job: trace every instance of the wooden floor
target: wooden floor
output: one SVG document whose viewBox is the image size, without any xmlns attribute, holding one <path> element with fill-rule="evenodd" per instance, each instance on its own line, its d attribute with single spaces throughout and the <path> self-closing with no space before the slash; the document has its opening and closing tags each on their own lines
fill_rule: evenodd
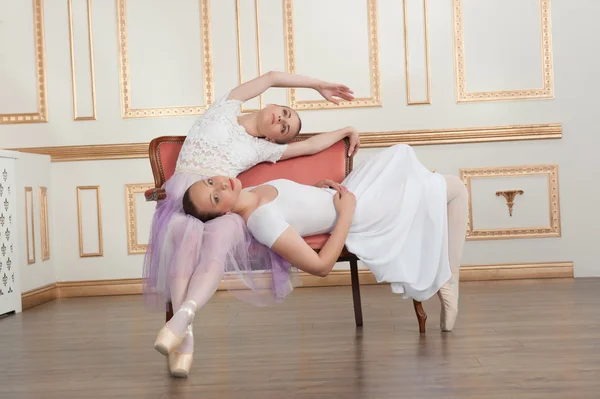
<svg viewBox="0 0 600 399">
<path fill-rule="evenodd" d="M 153 349 L 154 338 L 162 325 L 163 315 L 145 312 L 139 296 L 64 299 L 45 304 L 20 314 L 0 319 L 0 398 L 138 398 L 151 399 L 184 398 L 296 399 L 363 398 L 391 399 L 404 398 L 560 398 L 579 399 L 600 397 L 600 279 L 461 283 L 460 318 L 453 333 L 441 333 L 439 329 L 439 303 L 436 296 L 424 305 L 429 314 L 427 334 L 419 335 L 411 303 L 393 295 L 386 285 L 363 287 L 364 328 L 355 329 L 350 287 L 299 289 L 283 304 L 272 308 L 255 308 L 220 292 L 197 316 L 195 322 L 196 349 L 193 369 L 189 379 L 173 379 L 168 375 L 165 358 Z"/>
</svg>

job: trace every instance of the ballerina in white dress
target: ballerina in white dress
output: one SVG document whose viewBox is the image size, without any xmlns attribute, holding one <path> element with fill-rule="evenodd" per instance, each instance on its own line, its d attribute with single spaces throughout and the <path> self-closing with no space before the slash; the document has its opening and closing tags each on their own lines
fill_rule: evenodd
<svg viewBox="0 0 600 399">
<path fill-rule="evenodd" d="M 233 225 L 226 220 L 207 225 L 194 218 L 185 216 L 182 205 L 183 195 L 191 185 L 213 175 L 235 176 L 262 162 L 275 162 L 289 158 L 317 153 L 346 137 L 350 138 L 350 151 L 354 154 L 360 145 L 358 133 L 354 128 L 345 128 L 330 132 L 316 135 L 305 140 L 292 142 L 301 130 L 301 121 L 297 113 L 289 107 L 271 104 L 259 111 L 242 115 L 240 107 L 242 103 L 261 94 L 271 87 L 302 87 L 316 89 L 325 99 L 339 104 L 339 99 L 353 100 L 352 92 L 348 87 L 302 76 L 279 72 L 270 72 L 239 86 L 227 93 L 212 105 L 192 126 L 179 154 L 174 175 L 165 183 L 166 199 L 159 201 L 153 218 L 148 249 L 145 256 L 143 274 L 143 291 L 147 303 L 163 311 L 170 300 L 174 310 L 180 309 L 189 288 L 201 287 L 212 293 L 218 289 L 218 282 L 210 280 L 210 286 L 206 286 L 201 258 L 206 259 L 210 255 L 223 271 L 228 257 L 235 250 L 239 257 L 246 257 L 248 251 L 241 248 L 247 230 L 244 224 Z M 176 351 L 168 354 L 172 374 L 176 376 L 186 376 L 191 365 L 193 346 L 192 327 L 177 333 L 178 338 L 185 338 Z M 280 264 L 273 260 L 262 263 L 269 269 Z"/>
<path fill-rule="evenodd" d="M 440 326 L 443 331 L 451 331 L 454 327 L 458 311 L 458 292 L 459 270 L 467 224 L 467 192 L 463 183 L 456 176 L 445 176 L 431 172 L 419 162 L 412 148 L 406 145 L 395 145 L 373 156 L 354 169 L 340 185 L 327 180 L 312 187 L 283 179 L 274 180 L 258 186 L 244 189 L 238 179 L 226 176 L 215 176 L 192 185 L 183 196 L 183 212 L 205 222 L 228 218 L 233 214 L 245 221 L 250 232 L 257 240 L 299 269 L 317 276 L 326 276 L 335 264 L 344 246 L 358 257 L 374 274 L 378 282 L 389 282 L 393 292 L 422 302 L 437 293 L 441 301 L 442 309 Z M 189 290 L 183 311 L 173 317 L 174 324 L 189 325 L 197 308 L 203 306 L 213 293 Z M 330 238 L 318 253 L 308 246 L 302 237 L 330 232 Z M 216 272 L 205 277 L 214 278 L 216 285 L 222 276 Z M 169 345 L 163 334 L 157 342 Z M 193 306 L 187 306 L 188 301 L 193 301 Z"/>
</svg>

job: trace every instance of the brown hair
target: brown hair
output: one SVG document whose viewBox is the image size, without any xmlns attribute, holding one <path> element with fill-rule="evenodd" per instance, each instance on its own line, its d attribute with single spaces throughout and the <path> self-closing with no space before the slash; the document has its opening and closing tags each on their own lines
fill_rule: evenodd
<svg viewBox="0 0 600 399">
<path fill-rule="evenodd" d="M 215 212 L 203 212 L 198 210 L 195 206 L 191 200 L 190 193 L 191 185 L 186 191 L 183 197 L 182 203 L 184 212 L 186 215 L 190 215 L 198 219 L 203 222 L 207 222 L 222 215 Z"/>
</svg>

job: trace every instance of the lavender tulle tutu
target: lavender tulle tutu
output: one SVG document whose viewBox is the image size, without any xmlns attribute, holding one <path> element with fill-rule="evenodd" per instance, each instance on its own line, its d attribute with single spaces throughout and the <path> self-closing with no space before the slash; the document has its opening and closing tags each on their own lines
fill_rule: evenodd
<svg viewBox="0 0 600 399">
<path fill-rule="evenodd" d="M 241 300 L 260 306 L 264 306 L 282 301 L 300 282 L 297 271 L 284 259 L 267 247 L 256 241 L 249 232 L 243 219 L 238 214 L 229 214 L 205 223 L 183 212 L 182 198 L 185 192 L 192 184 L 208 177 L 194 173 L 182 172 L 174 175 L 163 185 L 168 197 L 158 203 L 153 218 L 148 247 L 145 256 L 143 270 L 143 292 L 146 305 L 153 310 L 165 310 L 170 297 L 170 283 L 173 278 L 189 279 L 196 271 L 203 272 L 214 271 L 217 267 L 222 274 L 225 288 Z"/>
</svg>

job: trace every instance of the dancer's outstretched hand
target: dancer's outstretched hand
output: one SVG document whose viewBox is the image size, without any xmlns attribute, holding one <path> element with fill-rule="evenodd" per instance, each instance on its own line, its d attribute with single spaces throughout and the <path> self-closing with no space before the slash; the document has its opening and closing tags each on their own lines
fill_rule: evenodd
<svg viewBox="0 0 600 399">
<path fill-rule="evenodd" d="M 315 187 L 324 188 L 331 188 L 340 191 L 342 190 L 347 191 L 346 187 L 345 187 L 338 183 L 330 179 L 325 179 L 315 183 Z"/>
<path fill-rule="evenodd" d="M 325 99 L 339 106 L 339 102 L 338 97 L 344 100 L 351 101 L 354 99 L 354 92 L 344 85 L 326 82 L 322 82 L 315 88 Z"/>
<path fill-rule="evenodd" d="M 347 130 L 348 130 L 347 137 L 349 137 L 349 156 L 353 156 L 357 153 L 361 143 L 360 142 L 360 137 L 358 131 L 353 127 L 348 127 Z"/>
</svg>

